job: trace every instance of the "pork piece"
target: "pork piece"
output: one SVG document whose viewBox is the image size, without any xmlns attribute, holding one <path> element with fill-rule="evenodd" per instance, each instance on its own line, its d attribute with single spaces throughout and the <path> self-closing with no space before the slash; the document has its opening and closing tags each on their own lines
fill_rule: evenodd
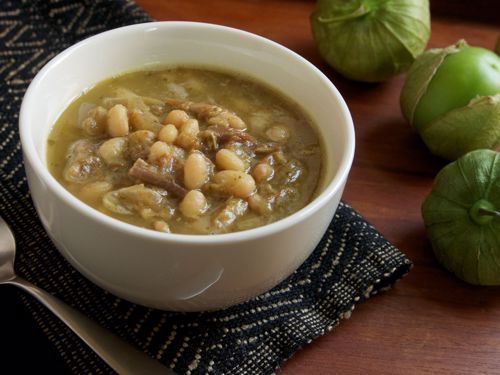
<svg viewBox="0 0 500 375">
<path fill-rule="evenodd" d="M 79 123 L 80 128 L 89 136 L 101 136 L 106 133 L 107 113 L 107 109 L 101 106 L 93 107 L 89 107 L 93 105 L 88 103 L 84 103 L 80 106 L 79 113 L 79 117 L 83 118 Z"/>
<path fill-rule="evenodd" d="M 217 230 L 222 232 L 229 231 L 230 226 L 235 222 L 237 218 L 243 215 L 247 212 L 248 207 L 248 203 L 244 200 L 239 198 L 229 198 L 226 202 L 225 206 L 221 209 L 219 213 L 215 216 L 213 220 L 213 224 Z"/>
<path fill-rule="evenodd" d="M 174 210 L 170 206 L 167 199 L 167 192 L 157 189 L 145 187 L 142 183 L 106 193 L 103 198 L 103 205 L 109 210 L 117 214 L 128 215 L 140 214 L 145 219 L 153 218 L 157 217 L 167 219 L 172 216 Z"/>
<path fill-rule="evenodd" d="M 147 130 L 139 130 L 133 132 L 128 135 L 128 151 L 131 159 L 135 160 L 139 158 L 146 159 L 148 156 L 152 145 L 155 141 L 156 136 L 154 132 Z"/>
<path fill-rule="evenodd" d="M 82 139 L 74 142 L 68 149 L 66 156 L 67 161 L 63 172 L 63 176 L 66 181 L 79 183 L 83 183 L 101 174 L 103 165 L 101 158 L 97 155 L 98 145 L 93 143 L 90 140 Z"/>
<path fill-rule="evenodd" d="M 145 183 L 159 187 L 164 189 L 177 197 L 182 198 L 187 194 L 187 190 L 176 182 L 174 178 L 170 175 L 161 173 L 157 167 L 149 164 L 145 160 L 138 158 L 130 169 L 128 173 L 129 176 L 137 179 Z"/>
<path fill-rule="evenodd" d="M 241 130 L 230 128 L 225 126 L 217 125 L 212 125 L 205 130 L 200 133 L 201 137 L 205 140 L 205 142 L 210 150 L 215 150 L 219 149 L 219 146 L 226 143 L 235 142 L 247 142 L 253 144 L 256 142 L 255 138 L 251 135 Z"/>
<path fill-rule="evenodd" d="M 218 106 L 206 103 L 185 101 L 174 99 L 167 99 L 166 103 L 175 109 L 181 109 L 194 115 L 199 120 L 205 121 L 210 125 L 214 125 L 228 127 L 242 130 L 246 128 L 246 126 L 243 120 L 233 112 Z"/>
<path fill-rule="evenodd" d="M 217 151 L 219 148 L 219 144 L 217 135 L 212 131 L 205 130 L 200 133 L 200 135 L 202 138 L 204 142 L 202 144 L 206 150 L 213 151 Z"/>
<path fill-rule="evenodd" d="M 282 150 L 282 146 L 275 142 L 266 142 L 268 143 L 263 143 L 257 146 L 254 150 L 255 154 L 258 155 L 266 155 L 281 151 Z"/>
<path fill-rule="evenodd" d="M 227 127 L 219 125 L 212 125 L 207 128 L 206 131 L 213 132 L 221 143 L 232 142 L 247 142 L 254 143 L 256 139 L 251 135 L 241 130 Z"/>
</svg>

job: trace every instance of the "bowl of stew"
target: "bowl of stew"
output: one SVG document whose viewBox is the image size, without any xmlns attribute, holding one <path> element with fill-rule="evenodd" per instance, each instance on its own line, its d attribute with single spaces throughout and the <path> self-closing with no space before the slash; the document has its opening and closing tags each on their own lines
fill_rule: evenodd
<svg viewBox="0 0 500 375">
<path fill-rule="evenodd" d="M 20 112 L 20 132 L 26 171 L 33 201 L 43 224 L 60 253 L 82 274 L 101 287 L 122 298 L 147 306 L 168 310 L 195 311 L 219 309 L 242 302 L 272 288 L 298 268 L 316 247 L 331 221 L 340 200 L 354 154 L 354 130 L 349 110 L 336 88 L 316 67 L 295 53 L 272 41 L 244 31 L 216 25 L 188 22 L 154 22 L 115 29 L 89 38 L 67 49 L 53 59 L 38 73 L 25 94 Z"/>
</svg>

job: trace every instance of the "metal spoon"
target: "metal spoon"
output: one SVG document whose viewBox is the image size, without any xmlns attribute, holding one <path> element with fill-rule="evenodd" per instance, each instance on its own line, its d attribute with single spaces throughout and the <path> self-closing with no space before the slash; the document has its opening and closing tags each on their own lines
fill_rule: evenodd
<svg viewBox="0 0 500 375">
<path fill-rule="evenodd" d="M 122 375 L 176 375 L 173 371 L 158 362 L 119 338 L 65 303 L 29 282 L 17 276 L 14 270 L 14 262 L 16 249 L 14 236 L 6 222 L 0 216 L 0 284 L 10 284 L 21 288 L 33 296 L 57 316 L 115 371 Z"/>
</svg>

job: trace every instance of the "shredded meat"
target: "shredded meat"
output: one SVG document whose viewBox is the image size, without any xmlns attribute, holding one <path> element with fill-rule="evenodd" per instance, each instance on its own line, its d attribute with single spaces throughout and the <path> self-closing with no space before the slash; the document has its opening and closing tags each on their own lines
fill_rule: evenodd
<svg viewBox="0 0 500 375">
<path fill-rule="evenodd" d="M 254 137 L 244 131 L 224 126 L 218 125 L 212 125 L 202 132 L 202 136 L 210 140 L 209 142 L 214 144 L 216 149 L 218 144 L 221 144 L 231 142 L 246 142 L 255 143 L 256 141 Z"/>
<path fill-rule="evenodd" d="M 172 176 L 160 173 L 160 171 L 154 166 L 149 164 L 142 159 L 138 158 L 130 169 L 128 173 L 130 177 L 136 178 L 145 183 L 162 188 L 166 190 L 170 193 L 180 198 L 182 198 L 186 195 L 188 191 L 183 187 L 178 184 Z"/>
<path fill-rule="evenodd" d="M 269 142 L 260 145 L 254 149 L 255 154 L 260 155 L 264 155 L 271 154 L 275 152 L 281 151 L 282 149 L 281 145 L 275 142 Z"/>
<path fill-rule="evenodd" d="M 69 148 L 67 152 L 67 162 L 64 169 L 63 174 L 66 181 L 81 183 L 86 182 L 93 177 L 101 173 L 102 161 L 97 154 L 97 145 L 86 139 L 80 139 L 82 140 L 75 141 Z"/>
<path fill-rule="evenodd" d="M 149 155 L 150 149 L 152 145 L 155 141 L 156 136 L 154 132 L 147 130 L 140 130 L 132 132 L 128 136 L 128 142 L 129 146 L 128 151 L 130 156 L 133 161 L 139 158 L 145 159 Z"/>
</svg>

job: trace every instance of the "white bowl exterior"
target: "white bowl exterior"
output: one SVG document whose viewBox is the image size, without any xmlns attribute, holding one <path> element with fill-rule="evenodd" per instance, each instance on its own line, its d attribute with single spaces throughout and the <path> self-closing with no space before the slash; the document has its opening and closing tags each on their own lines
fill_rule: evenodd
<svg viewBox="0 0 500 375">
<path fill-rule="evenodd" d="M 354 153 L 354 135 L 352 121 L 343 99 L 326 77 L 304 59 L 281 46 L 252 34 L 214 25 L 180 22 L 163 22 L 130 26 L 102 34 L 75 45 L 52 60 L 37 76 L 30 86 L 23 101 L 20 119 L 20 129 L 26 169 L 32 197 L 43 224 L 60 251 L 78 270 L 98 285 L 123 298 L 145 305 L 162 309 L 193 311 L 220 308 L 243 301 L 269 289 L 293 272 L 309 255 L 321 238 L 332 218 L 340 199 Z M 267 226 L 243 232 L 212 236 L 165 235 L 114 220 L 86 206 L 59 185 L 46 169 L 46 139 L 54 123 L 69 103 L 101 80 L 125 72 L 160 65 L 198 65 L 236 71 L 255 77 L 280 90 L 303 106 L 317 125 L 324 142 L 325 161 L 322 191 L 312 203 L 294 215 Z"/>
<path fill-rule="evenodd" d="M 145 241 L 142 237 L 125 235 L 115 228 L 104 226 L 89 216 L 85 216 L 75 210 L 67 209 L 65 202 L 45 189 L 41 180 L 37 179 L 31 168 L 27 167 L 32 195 L 43 223 L 60 252 L 77 269 L 96 284 L 120 297 L 148 306 L 167 310 L 188 311 L 211 310 L 235 304 L 268 290 L 294 271 L 310 254 L 320 240 L 332 218 L 340 197 L 341 191 L 316 214 L 284 230 L 266 236 L 239 242 L 200 245 L 196 243 L 179 243 L 168 238 Z"/>
</svg>

